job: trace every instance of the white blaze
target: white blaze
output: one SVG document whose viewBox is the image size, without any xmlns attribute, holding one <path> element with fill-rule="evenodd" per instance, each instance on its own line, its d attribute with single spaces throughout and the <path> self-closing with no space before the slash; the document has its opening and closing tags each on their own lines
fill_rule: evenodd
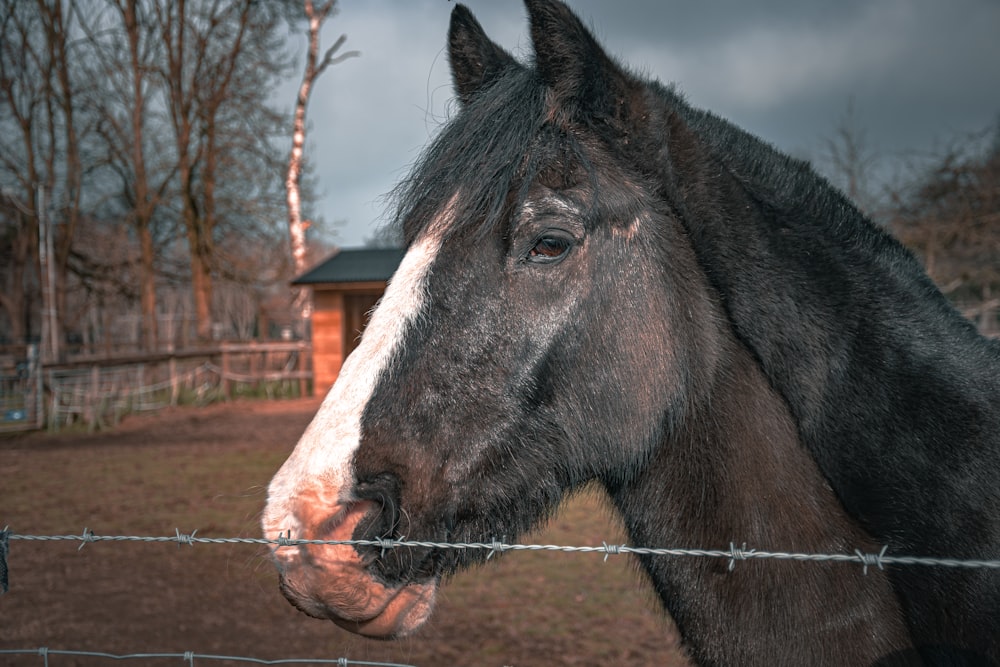
<svg viewBox="0 0 1000 667">
<path fill-rule="evenodd" d="M 347 499 L 354 482 L 351 460 L 359 444 L 361 416 L 378 382 L 411 323 L 416 319 L 425 300 L 428 274 L 441 245 L 440 224 L 446 221 L 439 218 L 407 252 L 374 312 L 358 346 L 345 361 L 334 385 L 290 456 L 271 481 L 263 522 L 265 533 L 272 539 L 281 531 L 294 537 L 301 535 L 302 526 L 295 516 L 295 499 L 307 489 L 312 499 L 332 508 Z"/>
</svg>

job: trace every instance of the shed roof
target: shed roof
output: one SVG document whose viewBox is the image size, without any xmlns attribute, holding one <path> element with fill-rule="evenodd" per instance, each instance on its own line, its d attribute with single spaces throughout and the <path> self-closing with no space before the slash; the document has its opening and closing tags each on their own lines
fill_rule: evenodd
<svg viewBox="0 0 1000 667">
<path fill-rule="evenodd" d="M 293 280 L 292 285 L 307 285 L 380 281 L 387 281 L 397 269 L 403 258 L 404 250 L 396 248 L 387 249 L 358 248 L 354 249 L 342 249 Z"/>
</svg>

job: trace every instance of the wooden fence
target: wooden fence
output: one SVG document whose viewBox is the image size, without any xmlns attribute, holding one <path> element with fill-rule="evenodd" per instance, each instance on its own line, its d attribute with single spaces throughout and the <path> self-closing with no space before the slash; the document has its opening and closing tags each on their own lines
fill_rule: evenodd
<svg viewBox="0 0 1000 667">
<path fill-rule="evenodd" d="M 76 424 L 85 424 L 90 430 L 115 423 L 125 414 L 156 409 L 183 402 L 206 403 L 248 394 L 268 397 L 309 395 L 312 390 L 312 357 L 310 343 L 298 342 L 223 343 L 214 347 L 141 354 L 78 357 L 69 362 L 53 365 L 17 364 L 17 380 L 0 384 L 0 407 L 4 408 L 0 431 L 28 430 L 46 425 L 52 430 Z"/>
<path fill-rule="evenodd" d="M 0 346 L 0 433 L 40 428 L 44 421 L 39 353 L 37 345 Z"/>
</svg>

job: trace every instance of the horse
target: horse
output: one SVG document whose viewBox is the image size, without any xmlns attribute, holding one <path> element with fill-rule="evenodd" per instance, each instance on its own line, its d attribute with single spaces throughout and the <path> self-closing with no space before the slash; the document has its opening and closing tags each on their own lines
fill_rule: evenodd
<svg viewBox="0 0 1000 667">
<path fill-rule="evenodd" d="M 431 615 L 441 579 L 483 560 L 484 551 L 434 548 L 379 549 L 378 540 L 402 538 L 433 543 L 512 539 L 544 521 L 567 495 L 589 482 L 603 486 L 634 544 L 648 546 L 751 544 L 756 548 L 814 553 L 879 553 L 975 559 L 1000 558 L 1000 351 L 949 305 L 912 254 L 806 165 L 711 113 L 691 107 L 674 88 L 638 75 L 607 54 L 580 19 L 558 0 L 526 0 L 534 57 L 523 63 L 492 41 L 465 6 L 452 9 L 447 49 L 458 107 L 392 194 L 407 251 L 359 342 L 299 443 L 271 481 L 262 522 L 286 597 L 300 610 L 366 636 L 392 638 L 414 633 Z M 746 560 L 729 569 L 725 560 L 637 556 L 692 658 L 700 665 L 997 665 L 1000 660 L 1000 579 L 994 570 L 894 565 L 884 567 Z M 373 540 L 374 545 L 292 543 L 296 540 Z"/>
</svg>

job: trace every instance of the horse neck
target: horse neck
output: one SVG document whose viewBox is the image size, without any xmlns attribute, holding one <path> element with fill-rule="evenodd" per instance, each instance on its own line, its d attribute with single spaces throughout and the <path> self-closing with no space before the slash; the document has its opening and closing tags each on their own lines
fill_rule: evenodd
<svg viewBox="0 0 1000 667">
<path fill-rule="evenodd" d="M 1000 486 L 994 481 L 1000 446 L 1000 348 L 983 338 L 950 306 L 909 252 L 867 219 L 805 166 L 782 156 L 720 120 L 690 112 L 671 131 L 671 153 L 686 161 L 670 167 L 663 181 L 676 183 L 674 196 L 697 260 L 718 296 L 734 333 L 759 365 L 760 371 L 787 406 L 802 446 L 809 453 L 849 516 L 890 553 L 973 559 L 1000 559 Z M 978 652 L 1000 661 L 1000 579 L 981 570 L 891 568 L 888 572 L 905 610 L 912 635 L 927 645 Z"/>
<path fill-rule="evenodd" d="M 942 497 L 967 498 L 981 493 L 1000 503 L 996 485 L 979 482 L 973 495 L 963 482 L 937 496 L 927 488 L 942 488 L 937 468 L 954 442 L 965 457 L 975 450 L 985 466 L 1000 458 L 1000 381 L 1000 355 L 951 307 L 907 250 L 868 220 L 805 165 L 789 159 L 720 120 L 688 109 L 672 135 L 672 153 L 684 156 L 685 164 L 671 169 L 686 176 L 679 188 L 684 221 L 698 260 L 721 299 L 732 328 L 758 361 L 769 382 L 787 402 L 801 439 L 847 509 L 875 537 L 897 550 L 945 554 L 957 544 L 968 544 L 941 510 Z M 926 519 L 900 526 L 899 506 Z"/>
<path fill-rule="evenodd" d="M 783 401 L 773 392 L 746 350 L 736 344 L 732 353 L 720 360 L 718 376 L 709 396 L 657 452 L 649 467 L 627 485 L 609 490 L 636 544 L 658 546 L 692 546 L 724 549 L 732 543 L 762 550 L 835 553 L 876 547 L 846 516 L 798 441 L 795 428 Z M 738 561 L 731 572 L 725 559 L 640 557 L 668 612 L 673 616 L 699 665 L 809 664 L 866 665 L 910 646 L 897 602 L 882 571 L 869 571 L 866 577 L 857 566 L 753 560 Z"/>
</svg>

